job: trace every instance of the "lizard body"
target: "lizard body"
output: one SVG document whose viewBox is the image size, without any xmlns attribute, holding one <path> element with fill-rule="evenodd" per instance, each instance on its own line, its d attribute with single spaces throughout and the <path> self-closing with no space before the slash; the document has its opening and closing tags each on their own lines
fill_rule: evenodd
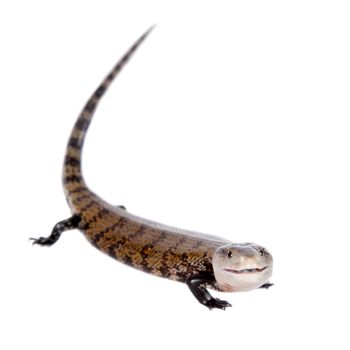
<svg viewBox="0 0 350 350">
<path fill-rule="evenodd" d="M 84 233 L 85 237 L 98 249 L 121 262 L 148 273 L 186 283 L 198 301 L 210 308 L 218 308 L 225 309 L 230 303 L 212 297 L 205 287 L 210 287 L 220 291 L 248 290 L 259 287 L 268 287 L 272 284 L 267 283 L 272 271 L 272 256 L 266 249 L 252 243 L 236 244 L 220 237 L 179 229 L 141 218 L 131 214 L 121 206 L 117 207 L 109 204 L 89 189 L 84 180 L 81 167 L 81 154 L 86 134 L 95 110 L 99 102 L 111 83 L 148 35 L 152 29 L 143 34 L 117 63 L 95 91 L 85 105 L 74 126 L 69 139 L 64 160 L 63 175 L 63 185 L 67 201 L 72 212 L 72 217 L 56 224 L 49 236 L 33 239 L 34 244 L 50 246 L 56 242 L 63 231 L 77 228 Z"/>
</svg>

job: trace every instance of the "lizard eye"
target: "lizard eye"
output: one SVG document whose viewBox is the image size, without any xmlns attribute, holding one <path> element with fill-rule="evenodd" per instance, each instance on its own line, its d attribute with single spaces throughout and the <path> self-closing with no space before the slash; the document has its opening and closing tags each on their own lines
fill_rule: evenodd
<svg viewBox="0 0 350 350">
<path fill-rule="evenodd" d="M 262 248 L 258 250 L 260 251 L 259 252 L 261 256 L 264 256 L 265 252 L 266 251 Z"/>
<path fill-rule="evenodd" d="M 230 258 L 232 257 L 232 252 L 230 250 L 227 255 L 229 259 Z"/>
</svg>

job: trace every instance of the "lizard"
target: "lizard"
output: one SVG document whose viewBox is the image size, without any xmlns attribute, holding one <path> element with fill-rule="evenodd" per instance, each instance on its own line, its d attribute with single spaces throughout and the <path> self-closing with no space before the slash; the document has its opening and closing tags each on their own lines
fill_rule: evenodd
<svg viewBox="0 0 350 350">
<path fill-rule="evenodd" d="M 136 41 L 113 67 L 85 104 L 73 127 L 68 142 L 64 159 L 63 174 L 63 186 L 66 199 L 72 213 L 71 217 L 57 223 L 48 237 L 31 238 L 34 244 L 42 246 L 53 246 L 64 231 L 79 229 L 96 248 L 119 261 L 142 271 L 158 276 L 185 283 L 198 301 L 210 309 L 224 309 L 231 306 L 229 302 L 214 297 L 209 293 L 208 288 L 223 292 L 247 291 L 257 288 L 268 288 L 272 285 L 269 281 L 273 268 L 273 258 L 269 251 L 262 246 L 252 243 L 235 243 L 221 237 L 175 228 L 136 216 L 130 213 L 122 206 L 111 205 L 89 189 L 83 177 L 81 157 L 86 134 L 98 104 L 112 82 L 152 30 L 152 26 Z"/>
</svg>

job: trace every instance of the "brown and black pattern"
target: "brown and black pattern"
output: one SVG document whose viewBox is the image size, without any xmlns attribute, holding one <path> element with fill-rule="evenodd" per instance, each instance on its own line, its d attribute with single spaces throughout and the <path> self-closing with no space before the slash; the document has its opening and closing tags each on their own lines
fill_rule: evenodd
<svg viewBox="0 0 350 350">
<path fill-rule="evenodd" d="M 95 111 L 99 102 L 111 83 L 148 35 L 152 29 L 151 27 L 129 50 L 115 66 L 92 95 L 81 112 L 72 130 L 68 143 L 64 161 L 63 176 L 63 184 L 67 200 L 73 214 L 71 218 L 59 224 L 59 234 L 51 234 L 51 238 L 40 238 L 33 241 L 42 245 L 51 245 L 57 240 L 61 232 L 76 227 L 80 229 L 91 243 L 100 250 L 119 261 L 143 271 L 175 280 L 184 281 L 190 276 L 202 273 L 213 275 L 213 268 L 211 262 L 212 256 L 217 247 L 228 243 L 226 240 L 211 236 L 177 229 L 139 218 L 119 207 L 110 205 L 88 189 L 83 177 L 81 165 L 81 154 L 86 134 Z"/>
</svg>

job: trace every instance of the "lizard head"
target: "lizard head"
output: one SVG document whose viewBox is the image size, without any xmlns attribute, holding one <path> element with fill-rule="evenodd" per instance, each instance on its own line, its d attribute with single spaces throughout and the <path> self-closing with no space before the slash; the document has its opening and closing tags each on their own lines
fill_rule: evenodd
<svg viewBox="0 0 350 350">
<path fill-rule="evenodd" d="M 272 255 L 263 247 L 252 243 L 230 243 L 217 249 L 214 254 L 212 261 L 215 278 L 218 284 L 219 289 L 223 291 L 248 291 L 259 287 L 266 283 L 272 275 L 273 263 Z"/>
</svg>

